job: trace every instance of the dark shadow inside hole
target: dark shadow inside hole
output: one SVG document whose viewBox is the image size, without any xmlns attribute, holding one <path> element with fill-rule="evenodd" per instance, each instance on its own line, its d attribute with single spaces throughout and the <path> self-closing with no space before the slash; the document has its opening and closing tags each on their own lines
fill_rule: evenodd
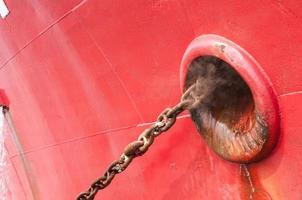
<svg viewBox="0 0 302 200">
<path fill-rule="evenodd" d="M 213 56 L 204 56 L 194 59 L 188 68 L 184 90 L 195 84 L 194 90 L 190 91 L 190 98 L 195 99 L 195 102 L 189 109 L 192 119 L 201 135 L 209 146 L 219 155 L 225 159 L 233 162 L 246 163 L 257 161 L 261 159 L 265 156 L 264 147 L 268 138 L 268 128 L 264 119 L 257 111 L 251 90 L 243 79 L 229 64 L 218 58 Z"/>
<path fill-rule="evenodd" d="M 190 86 L 198 81 L 200 82 L 200 87 L 197 95 L 202 96 L 202 97 L 198 106 L 201 108 L 206 108 L 212 115 L 216 121 L 223 123 L 231 130 L 237 133 L 243 133 L 252 128 L 255 120 L 255 116 L 254 112 L 255 106 L 251 90 L 243 79 L 229 64 L 218 58 L 213 56 L 203 56 L 195 59 L 190 65 L 186 76 L 185 89 L 189 88 Z M 194 118 L 194 108 L 192 113 Z"/>
</svg>

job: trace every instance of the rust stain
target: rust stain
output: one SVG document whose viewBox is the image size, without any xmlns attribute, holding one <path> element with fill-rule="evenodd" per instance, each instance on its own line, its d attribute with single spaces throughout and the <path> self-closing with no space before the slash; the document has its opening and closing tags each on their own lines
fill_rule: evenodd
<svg viewBox="0 0 302 200">
<path fill-rule="evenodd" d="M 240 196 L 242 200 L 272 200 L 271 196 L 269 194 L 263 187 L 257 175 L 256 169 L 252 168 L 250 165 L 244 164 L 240 164 L 240 173 L 241 177 L 240 184 L 241 188 L 240 189 Z"/>
</svg>

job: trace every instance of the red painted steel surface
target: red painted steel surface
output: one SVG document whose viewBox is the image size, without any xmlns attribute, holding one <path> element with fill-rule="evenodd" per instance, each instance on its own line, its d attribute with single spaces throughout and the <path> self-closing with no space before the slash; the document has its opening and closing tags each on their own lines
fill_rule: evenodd
<svg viewBox="0 0 302 200">
<path fill-rule="evenodd" d="M 301 150 L 302 138 L 300 134 L 302 125 L 300 118 L 302 110 L 301 52 L 302 48 L 301 10 L 302 4 L 298 1 L 241 1 L 237 0 L 221 1 L 190 0 L 184 1 L 125 1 L 69 0 L 59 1 L 43 0 L 39 1 L 27 0 L 22 1 L 6 0 L 10 14 L 0 22 L 0 88 L 4 89 L 10 101 L 10 110 L 16 129 L 16 136 L 9 135 L 6 142 L 9 153 L 9 173 L 11 178 L 9 195 L 11 199 L 72 199 L 100 174 L 112 160 L 118 157 L 126 144 L 137 136 L 143 128 L 147 127 L 146 122 L 152 122 L 164 107 L 175 104 L 181 95 L 179 81 L 179 67 L 184 51 L 191 40 L 202 34 L 214 33 L 230 39 L 248 51 L 259 63 L 272 82 L 278 96 L 281 116 L 281 138 L 272 155 L 262 162 L 248 166 L 251 174 L 251 180 L 245 180 L 242 176 L 242 169 L 239 165 L 222 160 L 211 151 L 200 138 L 188 115 L 180 119 L 172 130 L 157 140 L 148 153 L 143 157 L 138 159 L 104 191 L 96 199 L 180 199 L 247 199 L 252 182 L 259 199 L 269 199 L 267 195 L 274 199 L 302 199 L 301 168 L 302 161 Z"/>
</svg>

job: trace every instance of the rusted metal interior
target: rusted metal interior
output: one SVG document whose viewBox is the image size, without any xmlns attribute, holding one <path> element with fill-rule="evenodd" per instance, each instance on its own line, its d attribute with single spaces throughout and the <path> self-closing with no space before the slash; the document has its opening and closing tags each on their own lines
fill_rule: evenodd
<svg viewBox="0 0 302 200">
<path fill-rule="evenodd" d="M 262 151 L 268 138 L 268 128 L 263 118 L 257 111 L 251 90 L 243 79 L 229 64 L 214 56 L 202 56 L 193 60 L 189 66 L 185 81 L 185 90 L 195 84 L 197 85 L 192 97 L 198 100 L 196 104 L 190 109 L 191 116 L 199 132 L 209 146 L 219 155 L 225 159 L 233 162 L 248 163 L 257 161 L 263 158 Z"/>
</svg>

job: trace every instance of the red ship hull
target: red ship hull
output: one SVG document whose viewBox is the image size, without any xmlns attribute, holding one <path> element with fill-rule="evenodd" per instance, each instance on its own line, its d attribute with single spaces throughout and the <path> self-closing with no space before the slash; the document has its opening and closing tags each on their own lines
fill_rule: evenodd
<svg viewBox="0 0 302 200">
<path fill-rule="evenodd" d="M 302 56 L 301 2 L 295 1 L 241 1 L 237 0 L 223 1 L 128 1 L 66 0 L 57 2 L 48 0 L 38 1 L 26 0 L 22 1 L 6 0 L 6 4 L 10 12 L 5 19 L 0 20 L 0 88 L 4 89 L 10 102 L 9 106 L 16 133 L 10 132 L 6 138 L 6 147 L 8 152 L 7 189 L 7 199 L 74 199 L 79 193 L 87 188 L 94 179 L 101 175 L 111 161 L 119 157 L 126 144 L 135 139 L 157 116 L 167 106 L 171 106 L 178 102 L 181 95 L 180 80 L 180 63 L 188 44 L 196 37 L 203 34 L 217 34 L 232 40 L 250 53 L 259 63 L 271 81 L 277 93 L 281 119 L 281 136 L 277 145 L 272 154 L 266 160 L 246 166 L 226 161 L 217 156 L 206 144 L 197 132 L 188 114 L 183 114 L 174 127 L 166 134 L 160 137 L 145 155 L 135 160 L 124 173 L 118 176 L 107 189 L 101 192 L 96 199 L 166 200 L 175 199 L 183 200 L 210 199 L 268 199 L 281 200 L 286 199 L 297 200 L 302 199 L 302 154 L 301 120 L 302 106 Z"/>
</svg>

